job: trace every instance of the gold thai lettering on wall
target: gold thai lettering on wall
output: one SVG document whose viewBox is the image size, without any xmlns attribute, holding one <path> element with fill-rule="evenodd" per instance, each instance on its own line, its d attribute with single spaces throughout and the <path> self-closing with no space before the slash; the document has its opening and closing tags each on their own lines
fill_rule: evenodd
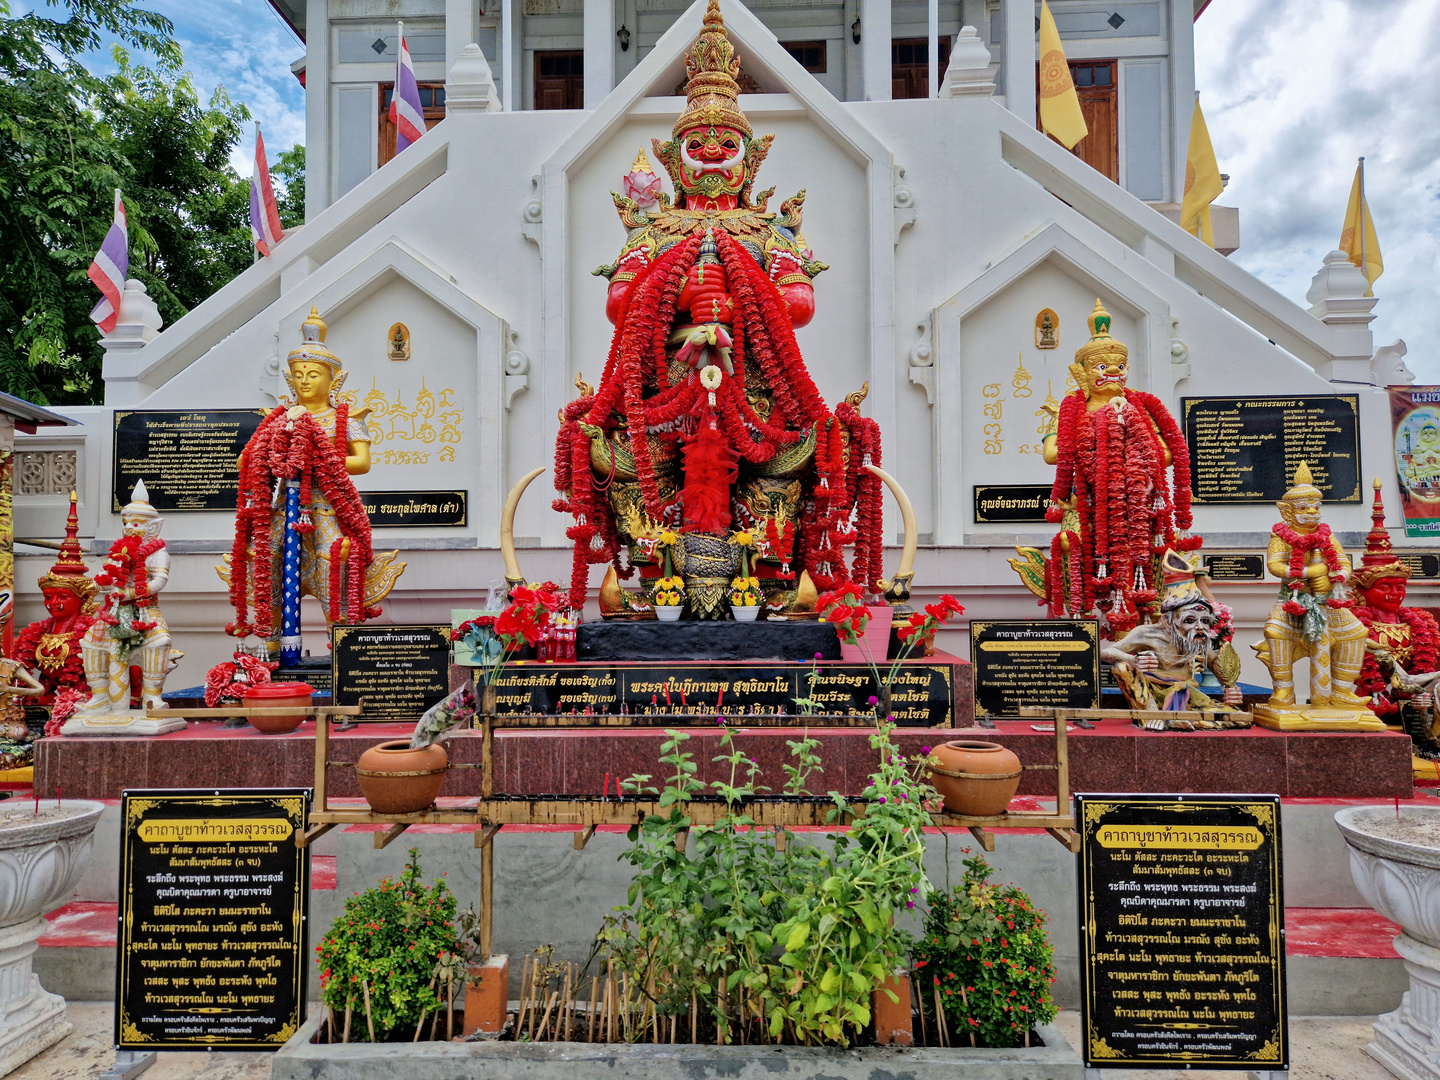
<svg viewBox="0 0 1440 1080">
<path fill-rule="evenodd" d="M 1047 380 L 1047 390 L 1046 399 L 1033 415 L 1040 421 L 1035 430 L 1041 437 L 1041 441 L 1034 444 L 1021 444 L 1020 449 L 1021 454 L 1043 455 L 1043 441 L 1058 416 L 1059 402 L 1054 398 L 1051 381 Z"/>
<path fill-rule="evenodd" d="M 986 437 L 983 452 L 987 455 L 1000 455 L 1003 451 L 1003 427 L 999 422 L 1003 417 L 1003 401 L 999 400 L 1002 392 L 1001 383 L 991 383 L 982 387 L 982 394 L 987 400 L 983 407 L 985 417 L 993 422 L 984 424 L 983 431 Z"/>
<path fill-rule="evenodd" d="M 432 392 L 423 379 L 409 406 L 403 401 L 404 390 L 393 390 L 394 396 L 378 387 L 378 379 L 372 377 L 372 387 L 361 400 L 354 391 L 338 395 L 355 409 L 368 409 L 365 418 L 371 437 L 372 451 L 376 464 L 399 465 L 425 465 L 433 462 L 453 462 L 456 458 L 455 447 L 463 441 L 465 413 L 464 406 L 457 400 L 458 392 L 451 387 Z"/>
</svg>

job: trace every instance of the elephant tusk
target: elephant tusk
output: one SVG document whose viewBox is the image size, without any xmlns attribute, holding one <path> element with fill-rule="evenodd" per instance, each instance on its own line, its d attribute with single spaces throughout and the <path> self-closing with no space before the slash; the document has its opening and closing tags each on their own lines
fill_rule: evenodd
<svg viewBox="0 0 1440 1080">
<path fill-rule="evenodd" d="M 525 581 L 520 569 L 514 545 L 514 518 L 516 509 L 521 498 L 529 484 L 545 471 L 545 467 L 537 467 L 527 474 L 511 489 L 503 509 L 501 521 L 500 542 L 505 568 L 506 586 L 513 587 L 524 585 Z"/>
<path fill-rule="evenodd" d="M 878 467 L 866 464 L 864 468 L 879 478 L 890 490 L 900 508 L 904 531 L 904 542 L 898 570 L 890 581 L 882 579 L 876 583 L 882 593 L 903 606 L 908 599 L 910 583 L 914 576 L 913 565 L 918 542 L 918 528 L 912 503 L 905 491 L 893 477 Z M 897 592 L 897 596 L 890 596 L 892 589 Z"/>
</svg>

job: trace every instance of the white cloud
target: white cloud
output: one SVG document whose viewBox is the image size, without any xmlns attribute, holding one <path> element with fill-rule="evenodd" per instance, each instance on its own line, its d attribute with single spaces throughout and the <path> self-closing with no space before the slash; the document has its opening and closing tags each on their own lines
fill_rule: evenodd
<svg viewBox="0 0 1440 1080">
<path fill-rule="evenodd" d="M 1377 344 L 1404 337 L 1410 349 L 1407 362 L 1422 382 L 1440 382 L 1440 352 L 1434 345 L 1435 272 L 1440 262 L 1440 128 L 1433 116 L 1440 94 L 1440 68 L 1432 61 L 1440 46 L 1440 5 L 1432 0 L 1216 0 L 1196 23 L 1196 82 L 1220 166 L 1232 179 L 1220 202 L 1241 208 L 1241 245 L 1233 260 L 1302 306 L 1312 276 L 1337 243 L 1357 157 L 1366 158 L 1366 191 L 1385 262 L 1372 328 Z"/>
</svg>

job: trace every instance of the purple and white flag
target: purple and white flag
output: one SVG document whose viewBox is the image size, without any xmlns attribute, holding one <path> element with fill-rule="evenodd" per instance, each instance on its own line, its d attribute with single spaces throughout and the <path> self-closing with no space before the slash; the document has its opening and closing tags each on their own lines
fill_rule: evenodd
<svg viewBox="0 0 1440 1080">
<path fill-rule="evenodd" d="M 283 237 L 276 199 L 270 177 L 260 127 L 256 124 L 255 159 L 250 190 L 250 221 L 253 243 L 262 256 L 269 256 L 272 247 Z"/>
<path fill-rule="evenodd" d="M 103 334 L 110 334 L 117 322 L 121 299 L 128 270 L 128 234 L 126 216 L 120 190 L 116 188 L 113 222 L 99 250 L 88 268 L 87 275 L 102 293 L 102 298 L 90 314 L 92 321 L 97 322 Z"/>
<path fill-rule="evenodd" d="M 399 24 L 399 53 L 388 118 L 397 128 L 397 154 L 419 140 L 426 130 L 426 125 L 413 66 L 403 34 L 403 24 Z"/>
</svg>

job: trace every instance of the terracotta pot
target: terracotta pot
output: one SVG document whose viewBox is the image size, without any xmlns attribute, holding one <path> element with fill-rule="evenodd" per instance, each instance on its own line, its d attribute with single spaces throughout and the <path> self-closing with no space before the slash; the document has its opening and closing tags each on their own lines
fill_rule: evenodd
<svg viewBox="0 0 1440 1080">
<path fill-rule="evenodd" d="M 1021 775 L 1021 764 L 1016 754 L 999 744 L 975 740 L 954 740 L 934 747 L 929 758 L 929 781 L 944 798 L 944 808 L 949 813 L 970 816 L 993 816 L 1003 813 L 1017 790 Z"/>
<path fill-rule="evenodd" d="M 289 683 L 273 683 L 250 687 L 245 694 L 245 705 L 260 708 L 273 708 L 289 706 L 308 708 L 312 703 L 313 687 L 303 682 Z M 288 714 L 251 716 L 249 721 L 253 727 L 265 734 L 281 734 L 291 732 L 299 728 L 308 717 L 306 713 L 298 711 Z"/>
<path fill-rule="evenodd" d="M 420 749 L 410 749 L 408 740 L 400 739 L 381 743 L 365 751 L 357 762 L 356 772 L 361 792 L 373 811 L 384 814 L 407 814 L 423 811 L 433 804 L 440 791 L 449 764 L 445 749 L 437 743 Z"/>
</svg>

